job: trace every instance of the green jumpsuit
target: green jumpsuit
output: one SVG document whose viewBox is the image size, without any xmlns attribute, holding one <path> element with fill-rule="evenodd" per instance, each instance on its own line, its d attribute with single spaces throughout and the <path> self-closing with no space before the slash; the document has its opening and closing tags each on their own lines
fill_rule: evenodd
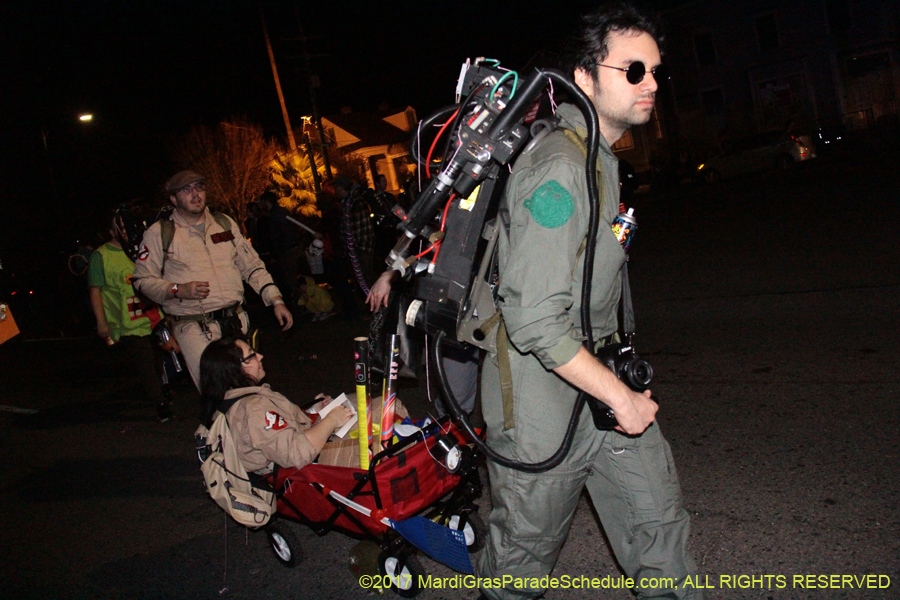
<svg viewBox="0 0 900 600">
<path fill-rule="evenodd" d="M 488 444 L 502 454 L 517 461 L 536 462 L 549 458 L 560 446 L 579 391 L 550 370 L 572 360 L 584 339 L 579 328 L 583 254 L 578 251 L 586 235 L 589 210 L 586 187 L 584 153 L 558 129 L 517 160 L 506 189 L 511 221 L 508 240 L 500 238 L 500 297 L 509 340 L 514 402 L 514 427 L 505 432 L 499 370 L 495 354 L 485 359 L 482 377 L 482 397 Z M 638 438 L 595 429 L 588 408 L 584 408 L 571 450 L 562 464 L 543 474 L 526 474 L 488 462 L 493 509 L 489 519 L 489 537 L 476 569 L 478 576 L 494 582 L 506 575 L 515 578 L 542 578 L 553 570 L 583 488 L 587 488 L 616 556 L 627 576 L 635 579 L 639 598 L 700 598 L 693 588 L 681 589 L 686 576 L 695 574 L 695 566 L 686 549 L 690 518 L 682 506 L 680 487 L 669 447 L 655 422 Z M 595 340 L 617 331 L 617 308 L 621 291 L 621 269 L 626 256 L 610 228 L 619 208 L 617 160 L 601 135 L 599 184 L 606 199 L 600 221 L 592 283 L 591 314 Z M 482 583 L 482 593 L 491 598 L 535 598 L 545 591 L 539 586 L 508 584 L 501 589 Z M 558 109 L 562 127 L 585 137 L 584 118 L 574 106 L 563 104 Z M 641 578 L 674 578 L 674 586 L 659 589 L 657 581 L 640 584 Z M 583 574 L 593 577 L 617 573 Z"/>
</svg>

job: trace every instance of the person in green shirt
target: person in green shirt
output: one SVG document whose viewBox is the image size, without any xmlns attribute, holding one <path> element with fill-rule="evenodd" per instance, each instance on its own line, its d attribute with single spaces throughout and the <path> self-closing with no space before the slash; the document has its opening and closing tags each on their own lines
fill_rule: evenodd
<svg viewBox="0 0 900 600">
<path fill-rule="evenodd" d="M 88 271 L 88 282 L 91 305 L 96 319 L 98 336 L 114 349 L 122 362 L 130 367 L 150 400 L 156 405 L 159 421 L 165 422 L 173 418 L 171 403 L 163 388 L 163 362 L 151 335 L 153 328 L 163 318 L 157 306 L 149 305 L 136 296 L 132 284 L 134 264 L 122 248 L 122 234 L 114 216 L 109 228 L 110 240 L 91 254 Z"/>
</svg>

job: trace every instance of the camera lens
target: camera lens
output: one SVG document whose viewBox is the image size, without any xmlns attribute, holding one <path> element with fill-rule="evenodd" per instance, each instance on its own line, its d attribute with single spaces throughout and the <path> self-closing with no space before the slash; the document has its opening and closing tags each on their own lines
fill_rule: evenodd
<svg viewBox="0 0 900 600">
<path fill-rule="evenodd" d="M 641 358 L 636 358 L 628 363 L 627 374 L 628 380 L 632 387 L 643 390 L 650 386 L 653 375 L 653 370 L 649 362 Z"/>
</svg>

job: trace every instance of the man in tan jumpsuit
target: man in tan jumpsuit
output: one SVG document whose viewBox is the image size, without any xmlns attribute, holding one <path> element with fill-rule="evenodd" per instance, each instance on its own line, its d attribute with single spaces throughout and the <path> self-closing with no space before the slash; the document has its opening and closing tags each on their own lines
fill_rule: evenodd
<svg viewBox="0 0 900 600">
<path fill-rule="evenodd" d="M 222 337 L 222 326 L 247 332 L 249 322 L 247 313 L 243 309 L 243 282 L 249 284 L 262 298 L 266 306 L 273 306 L 276 318 L 286 331 L 293 325 L 293 319 L 264 264 L 234 221 L 223 215 L 213 215 L 206 206 L 205 176 L 191 170 L 178 172 L 164 186 L 175 209 L 170 219 L 174 229 L 168 247 L 164 249 L 162 222 L 154 223 L 144 234 L 142 247 L 134 270 L 134 286 L 137 291 L 161 305 L 174 322 L 173 333 L 180 346 L 193 381 L 199 390 L 200 375 L 199 370 L 200 356 L 209 342 Z"/>
</svg>

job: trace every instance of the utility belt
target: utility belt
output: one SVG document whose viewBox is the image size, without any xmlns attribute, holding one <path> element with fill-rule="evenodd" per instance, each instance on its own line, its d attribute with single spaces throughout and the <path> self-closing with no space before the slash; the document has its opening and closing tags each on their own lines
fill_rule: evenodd
<svg viewBox="0 0 900 600">
<path fill-rule="evenodd" d="M 239 336 L 242 332 L 242 324 L 239 317 L 245 311 L 240 303 L 214 311 L 192 315 L 169 315 L 174 322 L 188 321 L 189 322 L 196 322 L 204 332 L 208 332 L 208 326 L 212 323 L 218 323 L 223 336 Z"/>
<path fill-rule="evenodd" d="M 214 311 L 192 315 L 170 315 L 175 322 L 184 321 L 193 321 L 207 324 L 213 322 L 219 321 L 239 315 L 245 312 L 240 302 L 236 304 Z"/>
</svg>

